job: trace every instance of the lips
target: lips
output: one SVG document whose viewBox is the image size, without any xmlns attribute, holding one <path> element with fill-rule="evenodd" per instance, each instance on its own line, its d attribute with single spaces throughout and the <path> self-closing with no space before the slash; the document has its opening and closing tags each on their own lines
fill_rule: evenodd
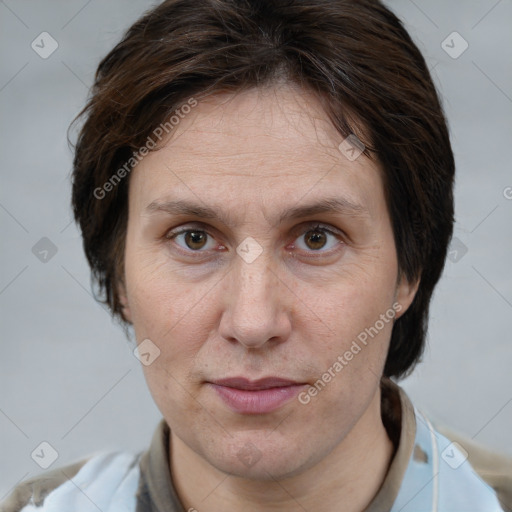
<svg viewBox="0 0 512 512">
<path fill-rule="evenodd" d="M 261 390 L 273 388 L 290 386 L 300 384 L 295 381 L 276 377 L 271 377 L 259 379 L 260 380 L 251 381 L 243 377 L 235 377 L 231 378 L 221 379 L 213 382 L 214 384 L 244 390 L 248 390 L 252 391 L 257 390 Z"/>
<path fill-rule="evenodd" d="M 278 377 L 270 377 L 252 381 L 242 377 L 234 377 L 222 379 L 206 383 L 215 391 L 217 395 L 228 408 L 235 412 L 243 414 L 264 414 L 277 410 L 297 395 L 306 384 Z"/>
</svg>

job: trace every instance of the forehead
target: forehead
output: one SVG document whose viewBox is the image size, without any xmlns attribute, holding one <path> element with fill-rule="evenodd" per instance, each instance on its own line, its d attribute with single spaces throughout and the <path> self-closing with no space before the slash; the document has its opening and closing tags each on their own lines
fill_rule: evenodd
<svg viewBox="0 0 512 512">
<path fill-rule="evenodd" d="M 281 205 L 289 198 L 289 204 L 339 195 L 348 203 L 362 205 L 371 212 L 377 197 L 382 195 L 381 171 L 377 163 L 363 155 L 351 162 L 338 147 L 344 138 L 332 124 L 314 95 L 291 85 L 262 89 L 253 89 L 233 94 L 218 94 L 201 101 L 186 115 L 182 117 L 160 149 L 147 155 L 131 173 L 130 200 L 140 209 L 174 199 L 188 198 L 232 208 L 256 196 L 264 199 L 266 211 L 276 204 Z"/>
</svg>

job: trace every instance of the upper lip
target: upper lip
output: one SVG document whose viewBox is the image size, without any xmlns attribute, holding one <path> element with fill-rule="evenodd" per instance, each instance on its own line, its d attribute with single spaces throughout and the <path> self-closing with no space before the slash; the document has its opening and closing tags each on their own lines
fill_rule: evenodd
<svg viewBox="0 0 512 512">
<path fill-rule="evenodd" d="M 278 377 L 269 377 L 256 380 L 252 380 L 242 377 L 234 377 L 230 378 L 227 378 L 211 381 L 211 383 L 222 386 L 245 390 L 261 390 L 279 387 L 286 387 L 301 384 L 295 381 Z"/>
</svg>

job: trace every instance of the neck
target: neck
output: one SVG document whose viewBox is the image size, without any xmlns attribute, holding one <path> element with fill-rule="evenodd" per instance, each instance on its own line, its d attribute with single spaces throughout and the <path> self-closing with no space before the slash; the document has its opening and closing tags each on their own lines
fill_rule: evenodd
<svg viewBox="0 0 512 512">
<path fill-rule="evenodd" d="M 310 510 L 329 512 L 340 510 L 341 503 L 345 512 L 359 512 L 369 505 L 384 481 L 395 449 L 383 425 L 380 413 L 380 387 L 370 405 L 348 434 L 329 455 L 316 465 L 293 477 L 281 480 L 252 480 L 228 475 L 216 469 L 171 433 L 170 443 L 172 447 L 170 459 L 174 485 L 182 502 L 187 510 L 206 510 L 210 512 L 231 512 L 247 509 L 256 512 L 292 512 Z"/>
</svg>

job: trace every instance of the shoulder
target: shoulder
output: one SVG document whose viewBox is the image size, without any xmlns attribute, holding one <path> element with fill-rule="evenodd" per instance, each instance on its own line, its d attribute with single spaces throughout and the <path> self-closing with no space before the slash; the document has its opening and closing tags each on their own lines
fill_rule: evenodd
<svg viewBox="0 0 512 512">
<path fill-rule="evenodd" d="M 83 512 L 102 510 L 103 512 L 114 511 L 130 512 L 135 510 L 136 493 L 140 474 L 138 465 L 141 454 L 135 454 L 119 452 L 96 455 L 67 466 L 60 467 L 28 480 L 17 486 L 4 502 L 0 503 L 0 512 L 55 512 L 65 510 L 79 510 Z"/>
<path fill-rule="evenodd" d="M 411 457 L 400 493 L 394 509 L 406 512 L 429 510 L 460 512 L 469 510 L 491 512 L 501 512 L 510 510 L 497 490 L 477 472 L 469 457 L 469 450 L 474 451 L 467 445 L 468 451 L 464 446 L 442 434 L 423 413 L 414 407 L 416 420 L 415 452 L 421 453 L 421 457 Z"/>
<path fill-rule="evenodd" d="M 512 456 L 497 453 L 445 425 L 435 424 L 436 430 L 456 445 L 468 461 L 478 476 L 494 489 L 497 495 L 501 505 L 506 512 L 512 512 Z"/>
<path fill-rule="evenodd" d="M 421 512 L 435 510 L 442 512 L 465 512 L 469 511 L 488 512 L 512 512 L 512 457 L 498 455 L 432 420 L 413 404 L 403 389 L 392 381 L 390 386 L 399 392 L 401 403 L 401 425 L 399 450 L 405 446 L 401 467 L 406 469 L 394 484 L 398 491 L 391 510 L 395 512 Z"/>
</svg>

